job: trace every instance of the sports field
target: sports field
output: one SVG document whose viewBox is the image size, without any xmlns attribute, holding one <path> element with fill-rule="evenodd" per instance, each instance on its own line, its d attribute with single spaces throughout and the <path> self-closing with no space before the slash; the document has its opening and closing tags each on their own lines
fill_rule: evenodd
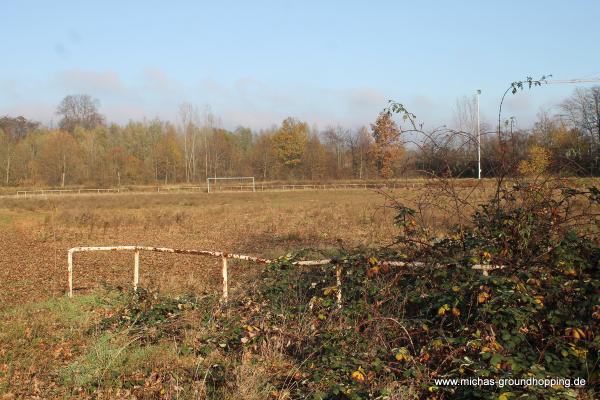
<svg viewBox="0 0 600 400">
<path fill-rule="evenodd" d="M 222 251 L 274 258 L 299 249 L 322 250 L 325 256 L 342 247 L 373 246 L 388 244 L 394 236 L 391 210 L 385 207 L 388 201 L 384 195 L 371 190 L 319 191 L 263 193 L 172 194 L 98 195 L 4 199 L 0 205 L 0 244 L 2 248 L 0 263 L 0 306 L 61 296 L 66 292 L 67 249 L 77 246 L 139 245 Z M 141 263 L 141 281 L 143 285 L 184 291 L 197 286 L 203 286 L 214 273 L 214 287 L 218 290 L 219 263 L 216 259 L 177 255 L 143 253 Z M 75 278 L 76 294 L 104 284 L 131 285 L 133 258 L 132 253 L 87 253 L 77 255 L 75 261 Z M 237 271 L 234 262 L 231 285 L 236 285 L 236 275 L 256 266 L 245 265 Z M 402 195 L 409 201 L 412 196 L 408 191 Z"/>
</svg>

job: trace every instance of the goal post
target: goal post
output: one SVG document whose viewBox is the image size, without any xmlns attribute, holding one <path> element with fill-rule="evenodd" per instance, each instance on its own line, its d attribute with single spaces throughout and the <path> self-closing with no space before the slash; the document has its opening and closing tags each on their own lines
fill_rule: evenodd
<svg viewBox="0 0 600 400">
<path fill-rule="evenodd" d="M 208 177 L 207 180 L 207 192 L 210 193 L 219 190 L 237 190 L 242 191 L 246 190 L 254 192 L 256 191 L 255 181 L 255 177 Z"/>
</svg>

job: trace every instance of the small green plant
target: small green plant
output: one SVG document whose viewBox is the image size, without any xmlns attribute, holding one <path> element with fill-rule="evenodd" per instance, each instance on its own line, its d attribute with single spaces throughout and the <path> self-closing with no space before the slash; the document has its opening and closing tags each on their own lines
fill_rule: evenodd
<svg viewBox="0 0 600 400">
<path fill-rule="evenodd" d="M 130 338 L 122 335 L 107 333 L 100 335 L 86 353 L 62 370 L 61 377 L 64 384 L 68 386 L 90 390 L 101 387 L 119 387 L 123 377 L 141 371 L 145 375 L 151 372 L 157 361 L 165 358 L 165 354 L 171 354 L 168 347 L 164 345 L 158 346 L 140 346 L 137 342 L 139 337 Z"/>
</svg>

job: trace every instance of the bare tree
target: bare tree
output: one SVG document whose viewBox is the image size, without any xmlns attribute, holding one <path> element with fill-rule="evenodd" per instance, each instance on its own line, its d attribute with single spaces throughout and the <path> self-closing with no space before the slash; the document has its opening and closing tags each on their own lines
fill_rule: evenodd
<svg viewBox="0 0 600 400">
<path fill-rule="evenodd" d="M 568 119 L 572 126 L 577 128 L 589 135 L 595 144 L 600 146 L 600 85 L 594 87 L 585 89 L 581 88 L 577 88 L 574 92 L 572 96 L 561 104 L 561 108 L 565 111 Z"/>
<path fill-rule="evenodd" d="M 344 160 L 345 146 L 347 141 L 346 138 L 349 134 L 349 130 L 339 125 L 333 127 L 329 127 L 323 132 L 323 136 L 327 145 L 331 149 L 335 159 L 335 170 L 334 174 L 338 179 L 342 172 L 344 165 Z"/>
<path fill-rule="evenodd" d="M 553 118 L 547 110 L 542 109 L 538 112 L 537 116 L 537 120 L 534 124 L 532 131 L 533 134 L 537 137 L 539 141 L 544 147 L 548 148 L 552 146 L 552 134 L 553 130 L 555 130 L 557 122 L 555 118 Z"/>
<path fill-rule="evenodd" d="M 184 102 L 179 106 L 179 111 L 182 127 L 182 132 L 184 139 L 184 160 L 186 183 L 196 179 L 196 147 L 199 130 L 198 125 L 198 113 L 197 109 L 193 104 Z"/>
<path fill-rule="evenodd" d="M 204 112 L 204 121 L 202 131 L 203 135 L 205 168 L 205 178 L 208 178 L 211 174 L 211 166 L 213 171 L 214 177 L 217 177 L 217 166 L 218 162 L 217 157 L 217 153 L 214 144 L 214 140 L 215 132 L 220 123 L 219 118 L 213 114 L 210 105 L 206 105 Z"/>
<path fill-rule="evenodd" d="M 453 109 L 455 129 L 460 132 L 464 132 L 470 135 L 473 139 L 468 141 L 468 149 L 470 153 L 476 144 L 477 126 L 477 111 L 476 98 L 473 96 L 466 96 L 466 95 L 457 99 Z"/>
<path fill-rule="evenodd" d="M 88 95 L 84 94 L 78 95 L 70 95 L 65 97 L 58 106 L 56 114 L 62 117 L 59 123 L 60 128 L 72 133 L 76 126 L 81 126 L 86 129 L 92 129 L 104 123 L 104 117 L 98 111 L 100 104 L 99 100 L 95 99 Z"/>
<path fill-rule="evenodd" d="M 256 174 L 264 180 L 273 175 L 274 171 L 275 159 L 274 148 L 272 140 L 272 136 L 276 131 L 278 127 L 274 126 L 269 129 L 261 131 L 254 140 L 254 144 L 252 148 L 252 158 L 253 168 Z"/>
<path fill-rule="evenodd" d="M 352 168 L 354 177 L 361 179 L 367 178 L 366 173 L 368 169 L 366 167 L 368 164 L 368 156 L 371 145 L 372 147 L 373 140 L 367 127 L 363 126 L 352 132 L 348 131 L 346 139 L 349 148 L 352 161 Z"/>
</svg>

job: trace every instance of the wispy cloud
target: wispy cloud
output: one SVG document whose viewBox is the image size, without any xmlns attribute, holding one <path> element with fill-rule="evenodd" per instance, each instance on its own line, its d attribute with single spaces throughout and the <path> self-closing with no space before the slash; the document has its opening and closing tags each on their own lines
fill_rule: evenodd
<svg viewBox="0 0 600 400">
<path fill-rule="evenodd" d="M 58 84 L 66 90 L 71 92 L 100 94 L 121 95 L 131 94 L 130 91 L 122 81 L 116 72 L 108 70 L 99 72 L 97 71 L 78 69 L 73 69 L 59 72 L 57 78 Z"/>
<path fill-rule="evenodd" d="M 176 82 L 170 79 L 162 69 L 156 68 L 145 68 L 142 72 L 143 85 L 145 89 L 151 90 L 161 95 L 174 95 L 181 94 L 182 90 Z"/>
<path fill-rule="evenodd" d="M 56 72 L 51 83 L 38 82 L 26 90 L 35 93 L 44 93 L 44 97 L 19 99 L 20 110 L 13 107 L 14 112 L 21 112 L 35 119 L 46 122 L 53 118 L 56 105 L 66 95 L 84 93 L 100 99 L 101 105 L 100 112 L 106 115 L 108 121 L 124 123 L 132 119 L 151 119 L 157 117 L 176 121 L 178 105 L 183 101 L 195 104 L 200 109 L 208 105 L 223 122 L 223 128 L 233 128 L 239 124 L 256 129 L 267 128 L 290 116 L 298 118 L 321 128 L 338 124 L 353 128 L 373 122 L 380 111 L 385 107 L 390 96 L 379 88 L 366 86 L 346 88 L 335 88 L 324 86 L 294 86 L 280 87 L 249 75 L 226 81 L 221 81 L 209 76 L 200 77 L 194 82 L 181 83 L 171 77 L 161 68 L 147 67 L 126 79 L 113 70 L 93 70 L 77 68 Z M 426 96 L 408 96 L 407 106 L 425 121 L 436 107 L 436 102 Z M 11 105 L 17 97 L 8 98 L 7 92 L 17 94 L 24 89 L 23 82 L 5 80 L 0 87 L 6 89 L 0 99 Z"/>
<path fill-rule="evenodd" d="M 43 101 L 29 101 L 25 102 L 21 102 L 7 109 L 5 114 L 13 116 L 23 116 L 28 119 L 41 122 L 45 124 L 51 125 L 52 121 L 56 121 L 55 106 Z"/>
<path fill-rule="evenodd" d="M 383 93 L 377 90 L 369 88 L 362 88 L 351 91 L 348 96 L 348 100 L 351 110 L 362 109 L 367 109 L 380 108 L 385 105 L 387 100 Z"/>
<path fill-rule="evenodd" d="M 231 97 L 231 90 L 213 78 L 211 77 L 206 77 L 201 79 L 199 85 L 200 95 L 207 97 L 214 97 L 223 99 L 227 99 Z"/>
<path fill-rule="evenodd" d="M 241 100 L 247 103 L 259 104 L 277 109 L 287 108 L 297 104 L 296 96 L 273 87 L 251 76 L 246 76 L 235 80 L 234 85 L 237 94 Z"/>
</svg>

